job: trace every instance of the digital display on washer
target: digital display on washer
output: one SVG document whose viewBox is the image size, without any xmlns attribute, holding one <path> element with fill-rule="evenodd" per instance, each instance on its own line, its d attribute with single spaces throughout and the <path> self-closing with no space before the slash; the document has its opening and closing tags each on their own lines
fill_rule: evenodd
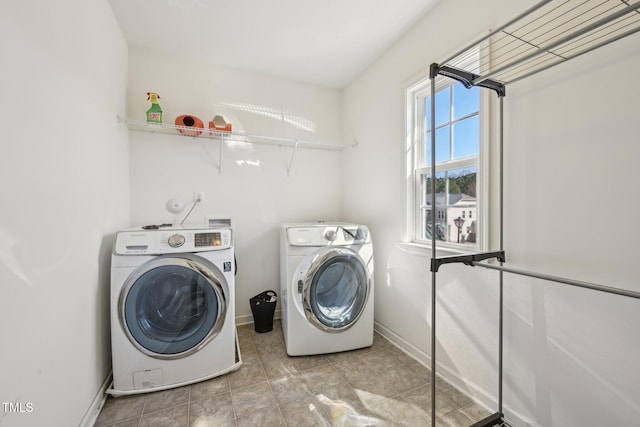
<svg viewBox="0 0 640 427">
<path fill-rule="evenodd" d="M 220 232 L 212 232 L 210 233 L 195 233 L 195 247 L 212 246 L 222 246 L 222 237 Z"/>
</svg>

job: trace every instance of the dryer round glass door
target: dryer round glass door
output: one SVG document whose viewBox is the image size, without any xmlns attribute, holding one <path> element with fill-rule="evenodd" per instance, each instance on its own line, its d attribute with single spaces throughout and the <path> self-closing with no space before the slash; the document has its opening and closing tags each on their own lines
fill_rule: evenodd
<svg viewBox="0 0 640 427">
<path fill-rule="evenodd" d="M 328 250 L 313 261 L 305 277 L 303 296 L 303 305 L 306 317 L 313 324 L 320 329 L 329 332 L 341 332 L 351 327 L 358 319 L 362 313 L 367 302 L 369 292 L 370 280 L 367 268 L 362 260 L 355 252 L 340 247 Z"/>
<path fill-rule="evenodd" d="M 185 357 L 199 350 L 220 332 L 225 320 L 227 287 L 224 277 L 213 264 L 201 258 L 185 255 L 185 258 L 177 257 L 160 257 L 142 265 L 125 282 L 120 297 L 120 309 L 121 323 L 129 339 L 141 352 L 155 358 L 170 359 Z"/>
</svg>

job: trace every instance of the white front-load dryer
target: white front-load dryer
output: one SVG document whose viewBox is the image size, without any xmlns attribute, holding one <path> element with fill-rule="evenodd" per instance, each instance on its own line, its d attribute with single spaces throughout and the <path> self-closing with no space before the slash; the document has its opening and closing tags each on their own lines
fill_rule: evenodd
<svg viewBox="0 0 640 427">
<path fill-rule="evenodd" d="M 291 356 L 333 353 L 367 347 L 373 343 L 373 303 L 374 297 L 373 274 L 373 248 L 368 228 L 362 225 L 334 223 L 300 223 L 281 225 L 281 319 L 287 352 Z"/>
<path fill-rule="evenodd" d="M 111 275 L 111 333 L 113 376 L 113 386 L 108 392 L 116 396 L 161 390 L 189 384 L 224 374 L 238 368 L 241 362 L 236 340 L 235 316 L 234 252 L 230 228 L 193 229 L 178 227 L 166 227 L 155 229 L 136 229 L 119 232 L 116 237 L 112 258 Z"/>
</svg>

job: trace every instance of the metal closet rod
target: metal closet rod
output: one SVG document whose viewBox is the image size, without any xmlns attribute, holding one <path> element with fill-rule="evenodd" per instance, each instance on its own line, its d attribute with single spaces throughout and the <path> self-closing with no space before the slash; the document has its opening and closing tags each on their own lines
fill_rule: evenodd
<svg viewBox="0 0 640 427">
<path fill-rule="evenodd" d="M 469 265 L 483 267 L 489 269 L 525 276 L 564 284 L 598 291 L 638 299 L 640 299 L 640 292 L 633 291 L 619 288 L 601 285 L 583 281 L 575 280 L 557 276 L 539 273 L 511 267 L 507 267 L 503 265 L 495 265 L 472 261 Z"/>
</svg>

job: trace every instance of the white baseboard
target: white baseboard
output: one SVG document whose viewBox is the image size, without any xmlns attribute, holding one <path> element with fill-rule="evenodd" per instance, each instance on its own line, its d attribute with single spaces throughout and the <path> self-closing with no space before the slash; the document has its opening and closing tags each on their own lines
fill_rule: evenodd
<svg viewBox="0 0 640 427">
<path fill-rule="evenodd" d="M 235 320 L 237 325 L 253 324 L 254 322 L 253 315 L 251 314 L 247 314 L 249 315 L 244 315 L 236 316 Z M 274 320 L 279 319 L 280 319 L 281 315 L 281 314 L 280 310 L 276 310 L 274 314 Z"/>
<path fill-rule="evenodd" d="M 490 408 L 497 408 L 497 398 L 488 393 L 476 384 L 470 382 L 459 376 L 456 372 L 445 365 L 437 362 L 436 373 L 443 379 L 460 390 L 464 390 L 475 403 L 483 407 L 492 413 L 497 411 Z M 431 356 L 413 345 L 391 330 L 377 322 L 374 325 L 375 330 L 397 347 L 426 367 L 430 369 L 431 365 Z"/>
<path fill-rule="evenodd" d="M 437 363 L 437 374 L 446 381 L 460 389 L 471 390 L 470 397 L 478 404 L 492 413 L 496 411 L 497 403 L 497 399 L 475 384 L 467 382 L 446 366 Z M 391 343 L 429 369 L 431 361 L 430 355 L 416 347 L 391 330 L 379 323 L 374 321 L 374 329 Z M 112 381 L 112 372 L 110 371 L 104 381 L 78 427 L 93 427 L 108 396 L 107 391 Z M 535 422 L 519 414 L 506 410 L 509 415 L 511 425 L 526 426 L 538 426 Z M 253 315 L 236 316 L 236 325 L 253 324 Z M 282 317 L 279 309 L 274 312 L 274 320 Z"/>
<path fill-rule="evenodd" d="M 498 403 L 497 397 L 490 394 L 476 384 L 469 382 L 462 378 L 446 366 L 439 363 L 437 363 L 436 371 L 439 376 L 446 381 L 457 388 L 463 390 L 468 390 L 469 397 L 473 399 L 476 404 L 483 407 L 491 413 L 497 412 Z M 416 347 L 391 330 L 385 327 L 376 321 L 373 328 L 394 345 L 426 367 L 430 368 L 431 364 L 431 359 L 430 355 Z M 503 402 L 503 411 L 509 425 L 528 427 L 540 427 L 535 422 L 519 413 L 509 409 Z"/>
<path fill-rule="evenodd" d="M 85 414 L 78 427 L 93 427 L 106 401 L 108 395 L 107 395 L 106 391 L 109 387 L 112 381 L 112 371 L 109 372 Z"/>
<path fill-rule="evenodd" d="M 425 366 L 430 368 L 430 356 L 408 342 L 391 330 L 376 321 L 374 323 L 374 329 L 393 344 L 411 356 Z"/>
</svg>

